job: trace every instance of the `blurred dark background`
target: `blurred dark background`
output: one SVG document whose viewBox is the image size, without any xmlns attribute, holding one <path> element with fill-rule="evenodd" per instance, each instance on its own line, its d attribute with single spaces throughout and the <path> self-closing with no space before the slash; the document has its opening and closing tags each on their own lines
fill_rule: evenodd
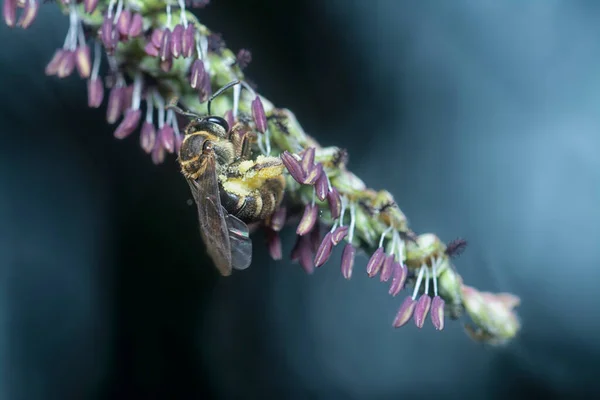
<svg viewBox="0 0 600 400">
<path fill-rule="evenodd" d="M 74 76 L 66 80 L 44 77 L 43 68 L 65 36 L 68 20 L 47 4 L 29 31 L 1 29 L 0 80 L 3 96 L 0 112 L 0 399 L 155 399 L 242 398 L 337 399 L 530 398 L 573 398 L 600 393 L 597 374 L 600 355 L 597 287 L 600 277 L 600 3 L 592 1 L 501 2 L 487 1 L 234 1 L 216 0 L 200 14 L 202 22 L 223 35 L 231 49 L 250 48 L 254 59 L 247 71 L 262 93 L 277 104 L 293 110 L 305 128 L 323 144 L 348 147 L 351 168 L 372 187 L 390 189 L 417 232 L 435 232 L 445 241 L 460 235 L 469 239 L 470 247 L 456 264 L 467 282 L 483 290 L 514 292 L 521 296 L 522 334 L 505 348 L 490 348 L 469 341 L 462 331 L 461 323 L 448 321 L 442 334 L 431 327 L 391 329 L 391 322 L 401 299 L 390 299 L 382 285 L 358 272 L 349 283 L 340 277 L 337 255 L 313 276 L 306 276 L 297 264 L 270 261 L 257 235 L 253 268 L 221 280 L 206 259 L 188 189 L 172 158 L 155 168 L 133 136 L 119 143 L 104 120 L 104 110 L 87 110 L 84 83 Z M 284 235 L 284 254 L 293 246 L 293 231 Z M 361 255 L 356 268 L 368 261 Z"/>
</svg>

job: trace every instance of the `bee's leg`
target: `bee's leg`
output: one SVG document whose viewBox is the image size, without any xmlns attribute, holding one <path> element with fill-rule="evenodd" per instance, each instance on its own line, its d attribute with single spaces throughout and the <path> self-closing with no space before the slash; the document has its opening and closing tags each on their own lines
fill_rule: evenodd
<svg viewBox="0 0 600 400">
<path fill-rule="evenodd" d="M 247 160 L 251 158 L 251 153 L 252 143 L 256 141 L 257 137 L 255 133 L 251 131 L 246 130 L 241 124 L 236 124 L 231 130 L 229 135 L 229 139 L 233 145 L 236 158 L 243 160 Z"/>
</svg>

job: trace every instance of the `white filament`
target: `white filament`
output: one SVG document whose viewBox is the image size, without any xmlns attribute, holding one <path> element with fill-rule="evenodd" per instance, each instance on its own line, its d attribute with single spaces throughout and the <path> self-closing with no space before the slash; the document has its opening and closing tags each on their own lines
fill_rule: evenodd
<svg viewBox="0 0 600 400">
<path fill-rule="evenodd" d="M 412 296 L 412 299 L 415 300 L 417 296 L 421 283 L 425 269 L 426 268 L 425 265 L 422 265 L 419 271 L 419 272 Z"/>
</svg>

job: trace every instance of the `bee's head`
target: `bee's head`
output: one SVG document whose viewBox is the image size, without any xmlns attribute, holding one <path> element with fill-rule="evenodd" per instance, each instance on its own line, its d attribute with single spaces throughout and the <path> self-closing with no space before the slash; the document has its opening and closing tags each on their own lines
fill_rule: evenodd
<svg viewBox="0 0 600 400">
<path fill-rule="evenodd" d="M 192 122 L 192 129 L 188 129 L 186 133 L 191 133 L 201 131 L 206 131 L 221 138 L 226 138 L 229 131 L 229 125 L 226 120 L 220 117 L 216 116 L 206 116 L 208 117 L 199 118 Z"/>
<path fill-rule="evenodd" d="M 226 139 L 229 131 L 229 125 L 226 120 L 218 116 L 211 115 L 211 102 L 224 91 L 240 83 L 240 81 L 236 80 L 226 85 L 213 94 L 208 101 L 207 106 L 208 116 L 203 117 L 193 112 L 184 110 L 177 106 L 178 97 L 175 97 L 170 100 L 167 108 L 173 110 L 179 114 L 193 118 L 185 131 L 186 135 L 192 134 L 201 131 L 206 131 L 221 138 Z"/>
</svg>

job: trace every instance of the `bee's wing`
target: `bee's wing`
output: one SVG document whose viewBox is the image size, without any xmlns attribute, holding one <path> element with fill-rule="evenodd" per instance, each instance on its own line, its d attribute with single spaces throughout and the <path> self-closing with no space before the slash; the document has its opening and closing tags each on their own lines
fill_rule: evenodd
<svg viewBox="0 0 600 400">
<path fill-rule="evenodd" d="M 224 209 L 224 213 L 226 217 L 226 222 L 228 227 L 229 237 L 231 248 L 231 257 L 232 267 L 235 269 L 242 270 L 247 268 L 250 266 L 252 259 L 252 242 L 249 236 L 249 231 L 247 225 L 242 221 L 233 215 L 229 214 Z"/>
<path fill-rule="evenodd" d="M 226 276 L 231 274 L 232 268 L 239 269 L 245 269 L 250 265 L 252 253 L 252 245 L 246 224 L 237 218 L 227 213 L 220 203 L 219 190 L 214 157 L 208 155 L 204 162 L 204 170 L 197 180 L 187 180 L 197 206 L 201 236 L 214 263 L 222 275 Z"/>
</svg>

